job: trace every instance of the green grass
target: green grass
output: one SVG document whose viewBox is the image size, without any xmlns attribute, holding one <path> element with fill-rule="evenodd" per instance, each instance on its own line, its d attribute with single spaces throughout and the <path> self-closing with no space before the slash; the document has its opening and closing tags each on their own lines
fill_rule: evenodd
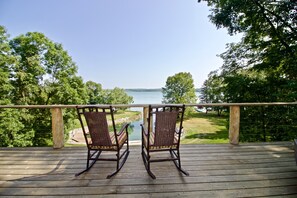
<svg viewBox="0 0 297 198">
<path fill-rule="evenodd" d="M 229 141 L 228 137 L 227 122 L 226 115 L 216 116 L 218 115 L 214 112 L 208 112 L 208 114 L 198 112 L 194 112 L 189 115 L 187 119 L 185 119 L 183 124 L 184 128 L 184 135 L 182 141 L 181 139 L 181 143 L 186 144 L 203 144 L 224 143 L 228 143 Z"/>
<path fill-rule="evenodd" d="M 114 114 L 114 118 L 117 124 L 120 124 L 126 122 L 132 122 L 141 118 L 141 112 L 136 111 L 132 111 L 126 110 L 127 111 L 119 110 L 115 113 Z M 73 129 L 80 128 L 81 128 L 81 125 L 78 119 L 75 119 Z M 110 120 L 110 116 L 107 116 L 107 119 Z M 85 123 L 85 120 L 84 121 Z"/>
<path fill-rule="evenodd" d="M 137 120 L 141 117 L 141 112 L 137 111 L 133 111 L 125 110 L 127 111 L 120 110 L 118 111 L 114 114 L 115 121 L 116 120 L 128 120 L 129 122 Z"/>
</svg>

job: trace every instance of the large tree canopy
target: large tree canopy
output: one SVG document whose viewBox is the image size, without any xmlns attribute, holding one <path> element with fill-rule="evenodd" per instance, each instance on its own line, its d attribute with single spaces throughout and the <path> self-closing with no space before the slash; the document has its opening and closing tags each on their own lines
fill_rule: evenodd
<svg viewBox="0 0 297 198">
<path fill-rule="evenodd" d="M 224 68 L 228 70 L 235 70 L 242 67 L 247 68 L 254 67 L 252 68 L 262 70 L 264 69 L 272 75 L 276 75 L 276 77 L 284 77 L 292 79 L 296 79 L 297 77 L 297 18 L 297 2 L 294 0 L 235 0 L 205 0 L 211 8 L 210 20 L 219 28 L 223 27 L 227 28 L 230 34 L 243 33 L 243 40 L 238 44 L 230 44 L 228 50 L 224 55 L 225 64 Z"/>
<path fill-rule="evenodd" d="M 30 145 L 30 140 L 32 136 L 30 132 L 20 132 L 24 127 L 23 123 L 20 120 L 20 115 L 17 109 L 0 109 L 0 146 L 9 146 L 16 145 L 23 146 Z M 11 94 L 14 90 L 14 88 L 10 82 L 11 77 L 12 69 L 17 63 L 17 59 L 12 53 L 9 43 L 8 35 L 4 27 L 0 25 L 0 85 L 1 83 L 0 90 L 0 105 L 12 104 L 11 98 Z"/>
<path fill-rule="evenodd" d="M 162 88 L 163 98 L 163 103 L 183 104 L 184 103 L 196 103 L 197 98 L 195 92 L 194 81 L 191 74 L 186 72 L 181 72 L 167 78 L 166 84 L 164 88 Z"/>
<path fill-rule="evenodd" d="M 25 35 L 19 36 L 11 40 L 10 44 L 13 50 L 13 54 L 18 58 L 19 62 L 13 69 L 11 82 L 16 89 L 13 95 L 13 103 L 16 104 L 73 104 L 84 103 L 87 101 L 85 97 L 87 95 L 82 78 L 77 76 L 77 67 L 68 54 L 63 48 L 61 44 L 55 43 L 50 40 L 41 33 L 34 32 L 30 32 Z"/>
<path fill-rule="evenodd" d="M 5 28 L 1 26 L 0 31 L 0 81 L 2 85 L 0 91 L 2 96 L 0 100 L 1 104 L 31 105 L 58 104 L 79 104 L 87 102 L 86 91 L 82 78 L 76 75 L 77 71 L 77 67 L 71 58 L 63 48 L 61 44 L 55 43 L 41 33 L 33 32 L 28 33 L 9 40 Z M 6 109 L 2 109 L 0 113 L 1 118 L 0 125 L 1 146 L 20 146 L 47 145 L 51 137 L 51 116 L 49 110 L 45 109 L 22 109 L 18 110 Z M 75 116 L 70 110 L 64 110 L 64 118 L 65 128 L 69 127 L 71 119 Z"/>
<path fill-rule="evenodd" d="M 123 89 L 117 88 L 106 91 L 102 89 L 101 84 L 89 81 L 85 84 L 82 78 L 77 75 L 77 67 L 68 54 L 63 48 L 61 44 L 53 42 L 42 33 L 34 32 L 29 32 L 24 35 L 19 36 L 10 40 L 8 35 L 4 27 L 0 25 L 0 95 L 0 104 L 31 105 L 70 104 L 105 104 L 103 103 L 124 104 L 131 103 L 134 99 L 128 96 Z M 0 109 L 0 146 L 39 146 L 51 144 L 51 114 L 49 109 Z M 65 109 L 63 112 L 63 119 L 66 133 L 76 117 L 75 110 Z"/>
<path fill-rule="evenodd" d="M 219 96 L 223 96 L 224 102 L 259 102 L 296 101 L 297 95 L 297 1 L 292 0 L 205 0 L 211 8 L 210 20 L 219 28 L 227 28 L 230 35 L 240 33 L 243 35 L 242 40 L 238 43 L 232 43 L 227 45 L 227 51 L 220 55 L 224 62 L 220 72 L 217 76 L 222 81 Z M 286 140 L 292 138 L 296 124 L 296 107 L 262 107 L 260 108 L 242 108 L 241 119 L 241 136 L 243 140 L 261 141 L 274 140 Z M 217 78 L 209 78 L 206 84 L 211 86 L 217 82 Z M 249 134 L 254 134 L 254 137 L 248 137 Z M 210 86 L 203 89 L 209 90 Z M 276 122 L 278 117 L 279 122 Z"/>
</svg>

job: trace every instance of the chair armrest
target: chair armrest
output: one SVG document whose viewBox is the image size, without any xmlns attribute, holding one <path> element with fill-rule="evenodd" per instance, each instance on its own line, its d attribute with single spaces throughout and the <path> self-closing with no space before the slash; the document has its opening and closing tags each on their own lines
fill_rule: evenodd
<svg viewBox="0 0 297 198">
<path fill-rule="evenodd" d="M 117 136 L 120 136 L 125 130 L 126 129 L 128 128 L 129 124 L 130 123 L 124 123 L 120 130 L 117 134 Z"/>
<path fill-rule="evenodd" d="M 175 133 L 179 134 L 179 129 L 177 127 L 175 130 Z M 183 133 L 183 126 L 181 129 L 181 133 Z"/>
<path fill-rule="evenodd" d="M 142 132 L 147 136 L 148 135 L 148 131 L 147 130 L 143 124 L 140 124 L 141 128 L 142 128 Z"/>
</svg>

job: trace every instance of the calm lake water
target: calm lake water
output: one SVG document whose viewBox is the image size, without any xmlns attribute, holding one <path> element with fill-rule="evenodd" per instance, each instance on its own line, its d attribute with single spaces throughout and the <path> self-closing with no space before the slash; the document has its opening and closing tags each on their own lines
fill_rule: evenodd
<svg viewBox="0 0 297 198">
<path fill-rule="evenodd" d="M 134 103 L 135 104 L 160 104 L 162 103 L 163 95 L 161 90 L 126 90 L 126 92 L 128 95 L 133 97 Z M 142 119 L 131 123 L 131 128 L 128 130 L 132 131 L 129 136 L 129 140 L 140 140 L 141 138 L 141 129 L 140 124 L 142 124 Z M 143 109 L 141 108 L 129 108 L 134 111 L 138 111 L 142 112 Z M 200 92 L 196 92 L 197 97 L 199 93 Z"/>
<path fill-rule="evenodd" d="M 162 103 L 162 100 L 163 96 L 161 90 L 151 90 L 147 91 L 145 90 L 141 91 L 137 90 L 126 90 L 126 92 L 128 95 L 133 97 L 134 104 L 158 104 Z M 133 141 L 142 139 L 141 138 L 141 129 L 140 124 L 143 124 L 142 119 L 140 119 L 140 120 L 132 122 L 130 125 L 131 125 L 130 132 L 132 129 L 132 133 L 129 134 L 129 140 Z M 130 108 L 130 110 L 143 112 L 142 111 L 143 109 L 141 108 Z"/>
</svg>

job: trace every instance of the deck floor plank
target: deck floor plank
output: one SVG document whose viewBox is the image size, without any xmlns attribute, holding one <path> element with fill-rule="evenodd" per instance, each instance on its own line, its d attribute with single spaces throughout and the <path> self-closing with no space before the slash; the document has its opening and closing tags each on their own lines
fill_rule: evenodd
<svg viewBox="0 0 297 198">
<path fill-rule="evenodd" d="M 111 179 L 106 179 L 107 175 L 115 169 L 115 162 L 97 162 L 89 172 L 75 178 L 74 174 L 84 169 L 86 158 L 86 147 L 67 147 L 62 149 L 42 148 L 0 148 L 0 196 L 9 197 L 19 196 L 24 197 L 62 197 L 66 196 L 77 197 L 178 197 L 265 197 L 297 197 L 297 168 L 294 158 L 292 143 L 288 142 L 280 142 L 276 143 L 252 143 L 235 146 L 227 144 L 203 145 L 181 145 L 182 167 L 189 172 L 191 176 L 184 176 L 179 173 L 172 162 L 153 163 L 151 169 L 157 177 L 155 181 L 149 177 L 143 165 L 140 153 L 140 145 L 131 146 L 129 158 L 121 171 Z"/>
</svg>

